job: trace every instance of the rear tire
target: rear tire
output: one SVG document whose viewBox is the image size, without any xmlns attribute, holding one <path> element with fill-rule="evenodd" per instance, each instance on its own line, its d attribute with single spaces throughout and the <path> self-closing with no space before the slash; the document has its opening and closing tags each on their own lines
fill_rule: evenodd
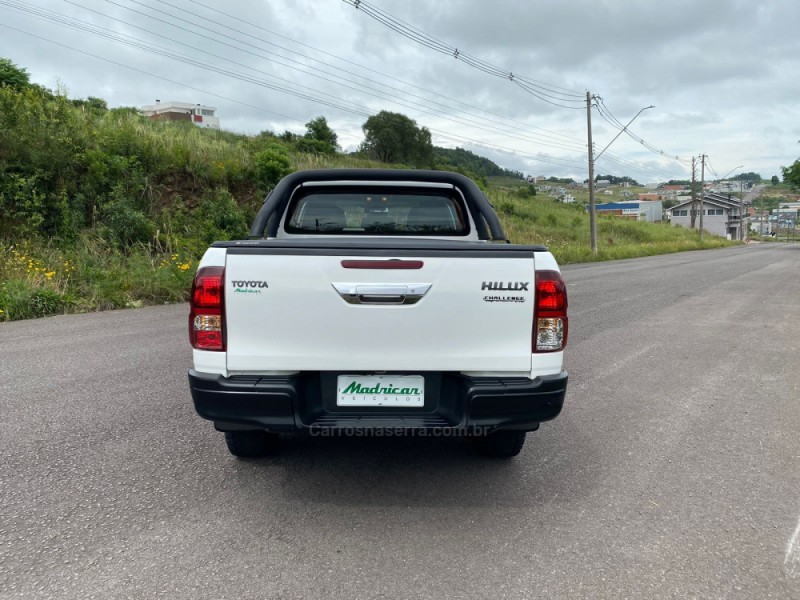
<svg viewBox="0 0 800 600">
<path fill-rule="evenodd" d="M 523 448 L 527 432 L 523 431 L 497 431 L 477 439 L 479 450 L 483 455 L 494 458 L 510 458 L 518 455 Z"/>
<path fill-rule="evenodd" d="M 225 439 L 228 449 L 232 455 L 242 458 L 257 458 L 267 456 L 276 453 L 279 447 L 279 439 L 277 434 L 259 430 L 253 431 L 233 431 L 225 432 Z"/>
</svg>

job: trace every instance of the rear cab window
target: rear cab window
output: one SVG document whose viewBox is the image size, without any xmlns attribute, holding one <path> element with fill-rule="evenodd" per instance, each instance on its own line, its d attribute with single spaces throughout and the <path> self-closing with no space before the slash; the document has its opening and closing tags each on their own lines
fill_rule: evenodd
<svg viewBox="0 0 800 600">
<path fill-rule="evenodd" d="M 287 234 L 306 235 L 393 236 L 468 236 L 471 230 L 470 222 L 463 199 L 454 189 L 430 189 L 366 188 L 362 187 L 349 189 L 321 188 L 298 189 L 289 204 L 284 223 L 284 229 Z"/>
</svg>

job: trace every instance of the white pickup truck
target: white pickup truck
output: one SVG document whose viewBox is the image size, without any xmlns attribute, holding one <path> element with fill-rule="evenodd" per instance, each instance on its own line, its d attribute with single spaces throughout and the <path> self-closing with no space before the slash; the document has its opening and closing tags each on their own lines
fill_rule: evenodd
<svg viewBox="0 0 800 600">
<path fill-rule="evenodd" d="M 546 247 L 510 245 L 486 196 L 468 177 L 444 171 L 340 169 L 296 172 L 283 179 L 270 194 L 256 217 L 248 240 L 214 243 L 201 260 L 192 289 L 189 335 L 194 355 L 188 381 L 197 413 L 224 433 L 230 453 L 240 457 L 262 456 L 276 450 L 279 433 L 393 435 L 403 432 L 432 436 L 470 435 L 487 455 L 507 457 L 520 453 L 527 432 L 560 414 L 569 378 L 562 365 L 568 331 L 567 294 L 557 263 Z"/>
</svg>

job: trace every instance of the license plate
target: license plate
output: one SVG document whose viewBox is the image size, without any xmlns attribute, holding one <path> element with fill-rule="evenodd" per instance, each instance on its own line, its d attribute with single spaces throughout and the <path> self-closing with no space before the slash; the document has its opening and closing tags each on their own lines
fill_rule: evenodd
<svg viewBox="0 0 800 600">
<path fill-rule="evenodd" d="M 337 381 L 337 406 L 362 407 L 424 407 L 424 380 L 423 376 L 387 375 L 364 376 L 360 375 L 339 375 Z"/>
</svg>

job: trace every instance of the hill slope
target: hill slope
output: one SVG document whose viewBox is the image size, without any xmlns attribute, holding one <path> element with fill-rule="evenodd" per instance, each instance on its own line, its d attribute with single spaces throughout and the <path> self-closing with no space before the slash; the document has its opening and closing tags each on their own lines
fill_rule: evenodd
<svg viewBox="0 0 800 600">
<path fill-rule="evenodd" d="M 212 240 L 242 238 L 268 189 L 287 173 L 300 169 L 333 167 L 387 167 L 346 155 L 308 152 L 314 148 L 266 133 L 254 137 L 197 128 L 190 124 L 150 121 L 127 109 L 106 110 L 103 102 L 75 102 L 37 87 L 18 90 L 0 86 L 0 282 L 0 321 L 71 311 L 82 311 L 186 300 L 197 259 Z M 600 220 L 601 253 L 595 258 L 588 251 L 588 217 L 583 209 L 562 205 L 544 196 L 532 197 L 527 186 L 515 191 L 489 187 L 487 191 L 512 239 L 519 243 L 547 243 L 561 262 L 633 256 L 700 247 L 694 233 L 665 226 Z M 454 168 L 481 177 L 501 167 L 466 150 L 441 150 L 440 157 L 455 161 Z M 725 243 L 711 239 L 704 247 Z"/>
</svg>

